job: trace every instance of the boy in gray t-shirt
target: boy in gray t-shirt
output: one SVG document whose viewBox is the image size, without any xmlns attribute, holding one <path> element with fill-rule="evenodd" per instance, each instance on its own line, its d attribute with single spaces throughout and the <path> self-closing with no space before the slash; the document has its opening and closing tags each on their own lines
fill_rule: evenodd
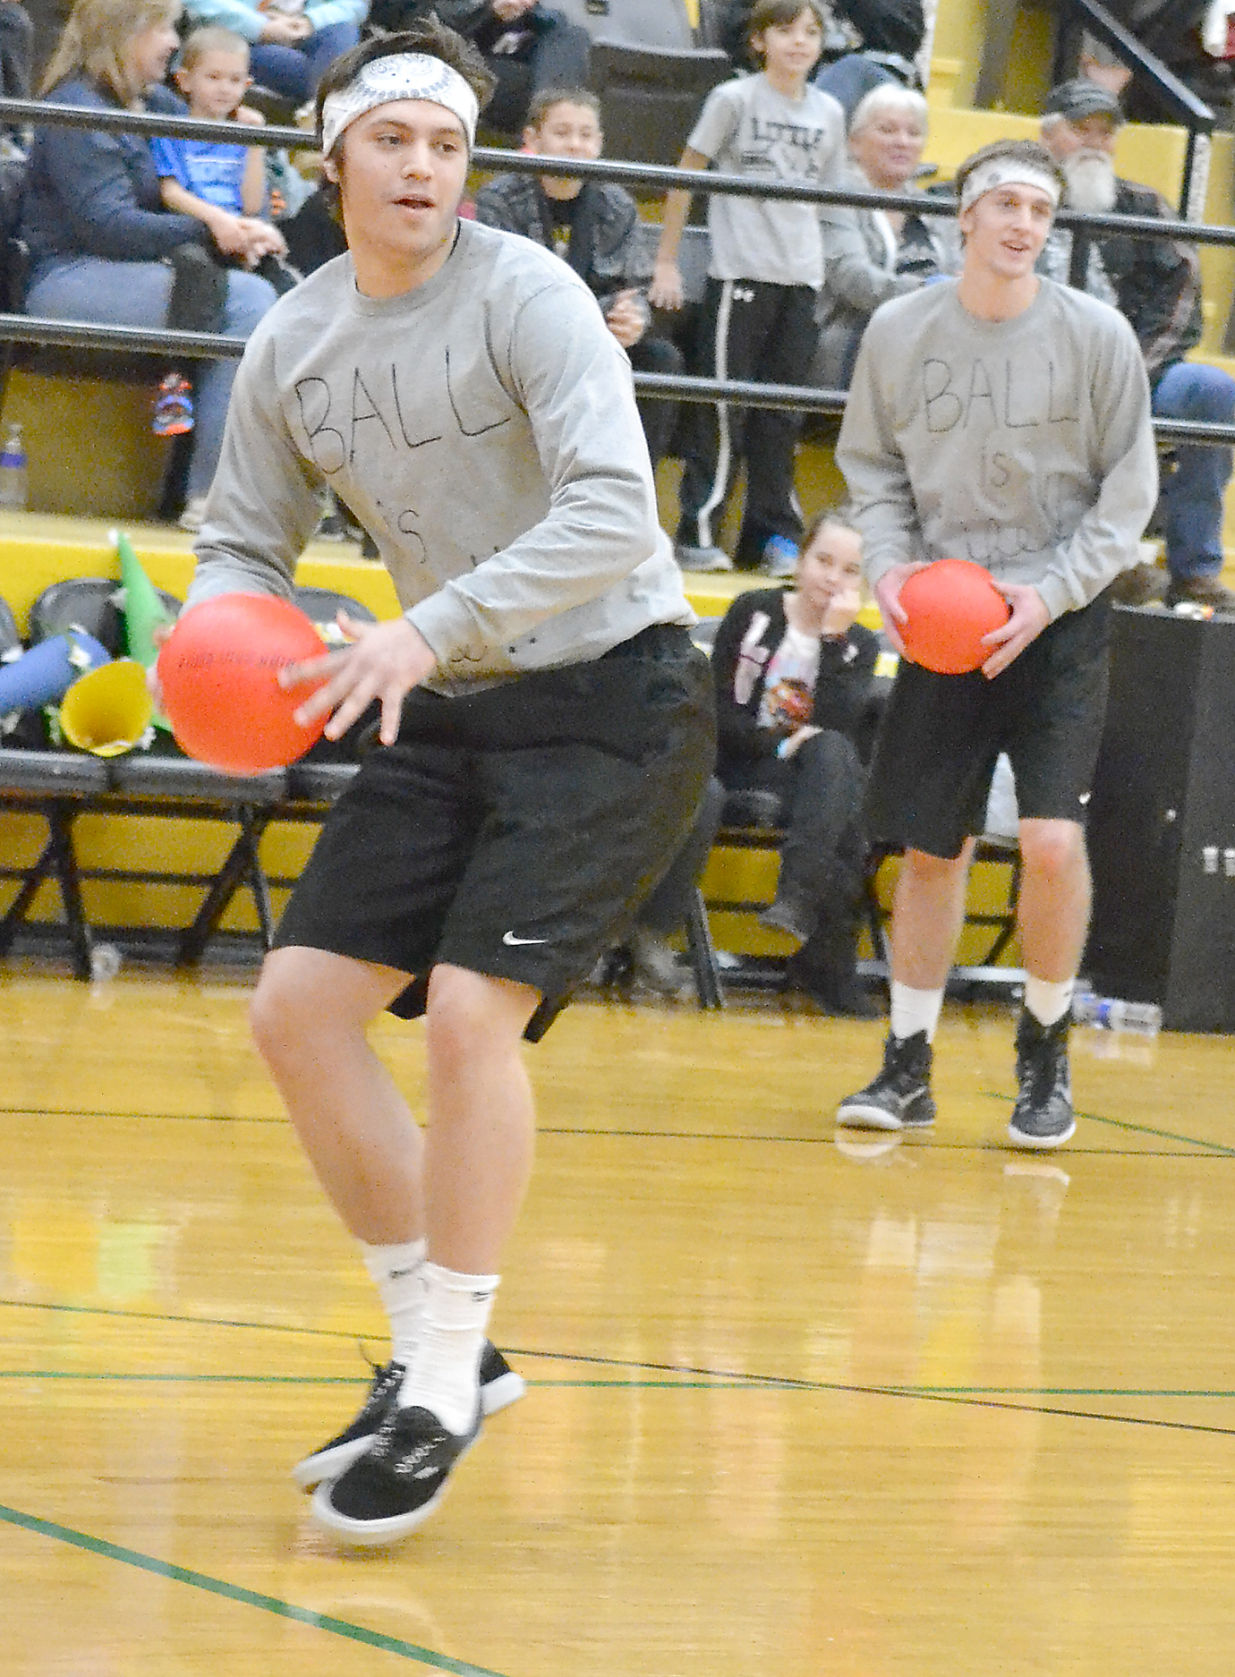
<svg viewBox="0 0 1235 1677">
<path fill-rule="evenodd" d="M 802 383 L 814 350 L 816 298 L 824 277 L 824 238 L 818 203 L 713 193 L 709 198 L 708 221 L 712 250 L 709 278 L 696 335 L 694 371 L 719 378 Z M 759 0 L 749 20 L 749 39 L 764 68 L 758 74 L 724 83 L 709 95 L 681 158 L 681 167 L 815 186 L 840 185 L 845 158 L 844 114 L 838 102 L 807 83 L 823 45 L 823 14 L 817 0 Z M 727 498 L 743 459 L 747 478 L 744 514 L 735 554 L 736 565 L 778 577 L 793 574 L 803 527 L 793 483 L 799 419 L 789 411 L 758 408 L 745 411 L 721 404 L 692 406 L 684 457 L 677 554 L 686 569 L 728 570 L 732 563 L 717 542 Z M 653 303 L 673 310 L 682 304 L 682 283 L 677 258 L 691 194 L 683 190 L 669 192 L 650 296 Z"/>
</svg>

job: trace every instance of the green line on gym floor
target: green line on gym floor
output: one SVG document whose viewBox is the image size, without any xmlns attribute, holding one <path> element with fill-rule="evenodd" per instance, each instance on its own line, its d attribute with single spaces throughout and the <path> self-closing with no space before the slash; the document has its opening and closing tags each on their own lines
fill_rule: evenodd
<svg viewBox="0 0 1235 1677">
<path fill-rule="evenodd" d="M 426 1649 L 415 1644 L 218 1579 L 0 1504 L 0 1521 L 167 1580 L 195 1588 L 239 1604 L 244 1605 L 452 1674 L 456 1677 L 502 1677 L 499 1673 Z"/>
</svg>

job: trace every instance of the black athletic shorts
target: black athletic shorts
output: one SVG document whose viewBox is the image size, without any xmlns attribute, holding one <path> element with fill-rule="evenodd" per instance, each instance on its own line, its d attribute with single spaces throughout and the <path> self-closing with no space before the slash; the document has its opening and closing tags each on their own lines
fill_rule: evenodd
<svg viewBox="0 0 1235 1677">
<path fill-rule="evenodd" d="M 880 729 L 868 790 L 865 826 L 870 837 L 946 858 L 957 857 L 968 835 L 981 834 L 994 765 L 1001 750 L 1008 754 L 1014 774 L 1019 817 L 1084 821 L 1103 727 L 1108 683 L 1109 601 L 1105 593 L 1080 610 L 1065 612 L 1053 622 L 993 681 L 979 674 L 940 676 L 902 659 Z"/>
<path fill-rule="evenodd" d="M 535 987 L 543 999 L 525 1034 L 537 1041 L 577 984 L 624 929 L 668 867 L 695 819 L 714 760 L 714 704 L 708 663 L 681 626 L 654 625 L 595 661 L 523 675 L 468 696 L 448 698 L 417 689 L 406 698 L 396 744 L 374 747 L 332 811 L 282 918 L 275 945 L 319 948 L 404 971 L 412 979 L 390 1009 L 404 1018 L 424 1012 L 429 972 L 438 961 Z"/>
</svg>

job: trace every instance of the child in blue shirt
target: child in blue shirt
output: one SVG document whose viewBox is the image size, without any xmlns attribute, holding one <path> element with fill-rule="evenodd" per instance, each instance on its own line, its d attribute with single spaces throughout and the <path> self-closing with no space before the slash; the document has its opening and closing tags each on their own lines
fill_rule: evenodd
<svg viewBox="0 0 1235 1677">
<path fill-rule="evenodd" d="M 287 244 L 277 228 L 261 217 L 267 194 L 263 150 L 259 147 L 210 140 L 158 137 L 149 142 L 165 208 L 203 221 L 226 262 L 258 271 L 281 292 L 289 289 L 298 277 L 281 263 Z M 195 29 L 185 42 L 175 76 L 193 117 L 261 125 L 262 117 L 240 103 L 250 82 L 248 43 L 240 35 L 219 26 Z"/>
</svg>

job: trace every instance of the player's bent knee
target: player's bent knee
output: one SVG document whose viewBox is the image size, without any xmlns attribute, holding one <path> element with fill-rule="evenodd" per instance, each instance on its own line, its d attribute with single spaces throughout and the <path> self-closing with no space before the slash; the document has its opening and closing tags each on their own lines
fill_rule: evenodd
<svg viewBox="0 0 1235 1677">
<path fill-rule="evenodd" d="M 297 969 L 303 965 L 294 959 L 296 951 L 276 951 L 267 957 L 249 1005 L 250 1028 L 258 1049 L 267 1060 L 277 1059 L 280 1053 L 302 1042 L 310 1029 L 314 1013 L 321 1020 L 322 998 L 316 986 L 306 982 L 307 974 Z"/>
<path fill-rule="evenodd" d="M 407 975 L 325 951 L 297 946 L 273 950 L 266 958 L 250 1006 L 251 1030 L 260 1052 L 269 1061 L 277 1060 L 282 1053 L 299 1054 L 305 1043 L 320 1044 L 333 1033 L 351 1034 L 363 1030 L 407 984 Z"/>
<path fill-rule="evenodd" d="M 529 985 L 443 964 L 435 967 L 430 979 L 426 1010 L 426 1025 L 430 1054 L 440 1056 L 475 1056 L 478 1050 L 493 1046 L 517 1044 L 540 1001 L 540 993 Z"/>
</svg>

